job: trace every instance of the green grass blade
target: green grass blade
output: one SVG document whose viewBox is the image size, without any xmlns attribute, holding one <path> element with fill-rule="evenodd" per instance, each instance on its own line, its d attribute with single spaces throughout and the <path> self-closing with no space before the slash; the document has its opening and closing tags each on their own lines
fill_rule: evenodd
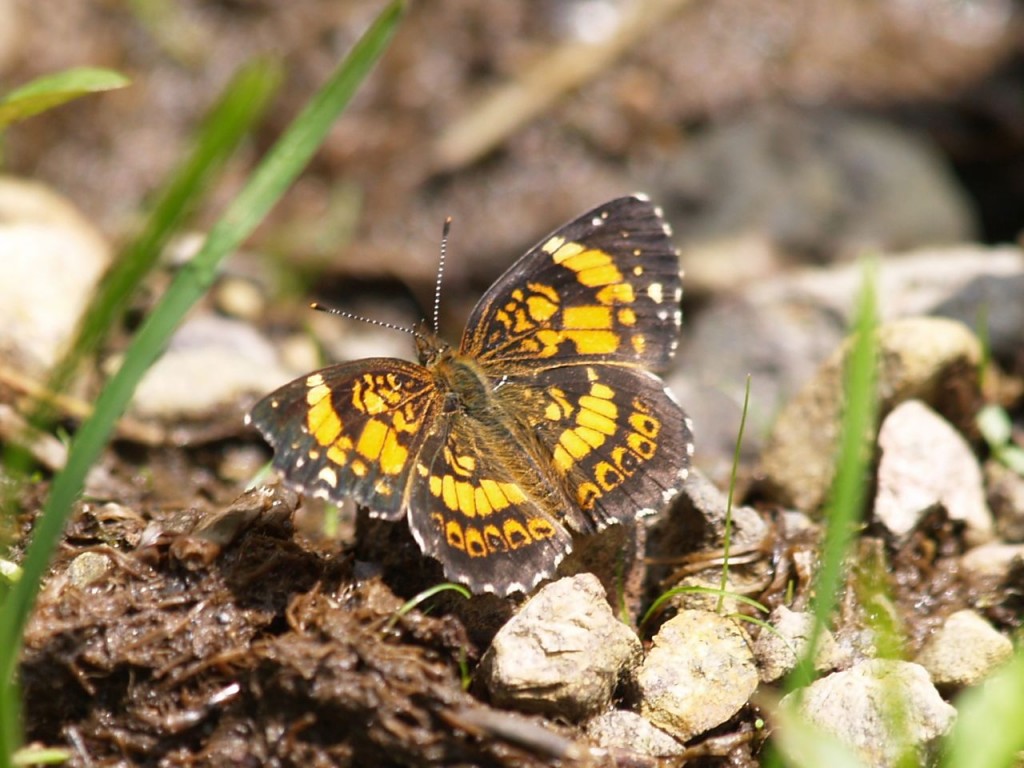
<svg viewBox="0 0 1024 768">
<path fill-rule="evenodd" d="M 229 83 L 217 105 L 204 120 L 191 153 L 178 167 L 153 204 L 144 230 L 126 246 L 98 289 L 79 326 L 77 336 L 68 353 L 52 374 L 48 389 L 55 392 L 63 391 L 85 358 L 93 355 L 122 314 L 141 282 L 157 263 L 160 255 L 170 238 L 204 198 L 205 193 L 252 125 L 261 118 L 281 79 L 280 68 L 268 60 L 258 60 L 244 67 Z"/>
<path fill-rule="evenodd" d="M 186 312 L 213 282 L 219 262 L 243 242 L 304 167 L 326 135 L 332 123 L 385 50 L 405 6 L 401 0 L 393 0 L 370 27 L 323 88 L 314 97 L 258 167 L 243 190 L 209 234 L 201 251 L 181 270 L 152 314 L 144 322 L 126 353 L 123 364 L 100 393 L 93 416 L 84 423 L 72 443 L 66 468 L 55 478 L 48 500 L 34 532 L 23 564 L 24 576 L 14 586 L 5 604 L 0 609 L 0 705 L 6 709 L 16 701 L 10 692 L 14 679 L 22 631 L 73 502 L 80 491 L 87 472 L 102 451 L 117 420 L 124 411 L 140 379 L 161 353 Z M 10 756 L 19 740 L 17 712 L 0 711 L 0 767 L 10 764 Z"/>
<path fill-rule="evenodd" d="M 875 433 L 877 361 L 875 270 L 869 265 L 865 270 L 855 321 L 853 342 L 847 356 L 845 370 L 845 405 L 838 446 L 837 469 L 825 515 L 826 521 L 821 563 L 815 582 L 813 608 L 816 619 L 805 653 L 787 680 L 787 688 L 791 689 L 807 685 L 814 677 L 814 655 L 823 630 L 833 613 L 843 581 L 843 565 L 863 511 L 868 484 L 866 475 L 872 455 L 872 446 L 869 441 Z"/>
<path fill-rule="evenodd" d="M 76 68 L 38 78 L 10 93 L 0 101 L 0 130 L 15 122 L 25 119 L 85 95 L 121 88 L 129 84 L 131 80 L 116 71 L 98 68 Z"/>
<path fill-rule="evenodd" d="M 1020 765 L 1019 753 L 1024 750 L 1024 729 L 1018 725 L 1024 721 L 1024 651 L 1018 649 L 1014 658 L 998 672 L 982 684 L 965 691 L 957 700 L 958 717 L 948 742 L 946 758 L 943 762 L 944 768 L 999 768 Z"/>
</svg>

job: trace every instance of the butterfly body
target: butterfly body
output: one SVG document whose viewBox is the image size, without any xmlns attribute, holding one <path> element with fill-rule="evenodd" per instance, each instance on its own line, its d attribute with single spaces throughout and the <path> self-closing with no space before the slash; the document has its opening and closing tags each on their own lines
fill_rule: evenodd
<svg viewBox="0 0 1024 768">
<path fill-rule="evenodd" d="M 572 534 L 587 533 L 658 510 L 679 493 L 693 448 L 689 421 L 659 378 L 649 370 L 669 361 L 678 339 L 680 282 L 677 257 L 658 211 L 644 197 L 617 198 L 566 225 L 533 248 L 498 279 L 474 309 L 457 350 L 426 329 L 417 332 L 418 364 L 387 357 L 334 365 L 287 384 L 255 405 L 249 417 L 276 450 L 274 463 L 287 482 L 305 492 L 335 500 L 350 497 L 384 519 L 406 519 L 423 552 L 441 561 L 448 578 L 500 595 L 529 590 L 549 576 L 572 547 Z"/>
</svg>

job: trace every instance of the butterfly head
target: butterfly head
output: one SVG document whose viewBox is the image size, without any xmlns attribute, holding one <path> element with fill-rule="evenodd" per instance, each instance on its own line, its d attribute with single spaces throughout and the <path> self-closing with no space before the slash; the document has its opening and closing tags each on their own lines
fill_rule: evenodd
<svg viewBox="0 0 1024 768">
<path fill-rule="evenodd" d="M 420 364 L 431 368 L 442 359 L 451 355 L 451 348 L 431 327 L 425 319 L 415 326 L 414 333 L 417 353 Z"/>
</svg>

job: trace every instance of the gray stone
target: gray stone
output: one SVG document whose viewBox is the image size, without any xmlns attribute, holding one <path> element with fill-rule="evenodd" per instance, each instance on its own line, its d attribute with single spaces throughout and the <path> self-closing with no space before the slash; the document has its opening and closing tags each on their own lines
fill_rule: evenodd
<svg viewBox="0 0 1024 768">
<path fill-rule="evenodd" d="M 989 543 L 973 548 L 963 555 L 960 562 L 965 576 L 969 579 L 1003 580 L 1008 576 L 1014 565 L 1024 562 L 1024 544 L 1005 544 L 998 542 Z"/>
<path fill-rule="evenodd" d="M 647 719 L 633 712 L 624 710 L 610 710 L 588 721 L 584 727 L 589 738 L 597 745 L 606 749 L 619 749 L 654 757 L 667 757 L 680 755 L 685 752 L 685 747 L 664 731 L 656 727 Z"/>
<path fill-rule="evenodd" d="M 795 666 L 799 655 L 805 654 L 815 618 L 812 614 L 792 611 L 784 606 L 780 606 L 771 613 L 769 621 L 775 632 L 763 627 L 753 646 L 753 651 L 758 663 L 760 678 L 763 682 L 774 682 L 790 672 Z M 815 656 L 814 668 L 818 671 L 828 671 L 838 668 L 846 662 L 847 658 L 837 645 L 832 633 L 826 629 L 821 633 Z"/>
<path fill-rule="evenodd" d="M 996 630 L 983 618 L 972 610 L 962 610 L 950 615 L 942 626 L 927 641 L 915 661 L 928 671 L 934 683 L 940 686 L 966 686 L 978 684 L 997 667 L 1008 660 L 1013 654 L 1012 642 Z"/>
<path fill-rule="evenodd" d="M 32 376 L 40 376 L 64 354 L 74 335 L 79 319 L 91 300 L 98 282 L 111 261 L 111 250 L 101 234 L 70 203 L 40 184 L 9 177 L 0 177 L 0 339 L 0 356 L 14 360 L 17 367 Z"/>
<path fill-rule="evenodd" d="M 805 689 L 790 694 L 781 701 L 783 706 L 798 704 L 798 712 L 813 724 L 834 735 L 842 742 L 854 748 L 865 765 L 880 768 L 905 764 L 899 760 L 910 749 L 920 758 L 916 764 L 925 764 L 935 748 L 940 737 L 947 733 L 955 722 L 956 710 L 941 698 L 923 667 L 909 662 L 875 659 L 862 662 L 849 669 L 818 680 Z"/>
<path fill-rule="evenodd" d="M 965 523 L 967 541 L 976 545 L 992 538 L 993 520 L 986 503 L 980 466 L 967 441 L 942 418 L 918 400 L 908 400 L 895 407 L 884 420 L 879 431 L 878 444 L 881 454 L 877 474 L 877 490 L 874 505 L 874 517 L 897 539 L 907 536 L 933 506 L 942 505 L 951 520 Z"/>
<path fill-rule="evenodd" d="M 746 634 L 736 622 L 713 612 L 687 610 L 670 619 L 659 630 L 638 675 L 637 685 L 640 699 L 640 712 L 655 725 L 683 742 L 729 720 L 746 704 L 758 685 L 758 675 Z"/>
<path fill-rule="evenodd" d="M 983 470 L 989 506 L 995 518 L 996 530 L 1003 541 L 1013 543 L 1024 542 L 1024 478 L 997 460 L 989 459 L 985 464 Z"/>
<path fill-rule="evenodd" d="M 613 615 L 600 581 L 591 574 L 579 574 L 558 580 L 543 587 L 500 629 L 482 660 L 480 673 L 495 705 L 577 720 L 594 714 L 608 707 L 617 684 L 635 669 L 642 654 L 642 647 L 636 635 Z"/>
<path fill-rule="evenodd" d="M 878 385 L 882 413 L 906 400 L 916 398 L 925 402 L 958 427 L 970 424 L 980 398 L 976 371 L 981 358 L 981 345 L 969 329 L 959 322 L 937 318 L 910 318 L 881 325 L 876 333 L 881 361 Z M 832 483 L 835 467 L 835 455 L 843 404 L 843 366 L 852 344 L 848 340 L 821 368 L 815 376 L 782 411 L 767 442 L 761 464 L 765 492 L 780 503 L 810 512 L 821 509 Z"/>
<path fill-rule="evenodd" d="M 238 403 L 245 395 L 264 394 L 294 378 L 294 374 L 280 366 L 275 349 L 247 323 L 209 314 L 200 314 L 189 319 L 174 335 L 165 353 L 152 367 L 140 383 L 131 406 L 132 412 L 139 416 L 172 419 L 184 417 L 199 418 L 206 417 L 228 404 Z"/>
</svg>

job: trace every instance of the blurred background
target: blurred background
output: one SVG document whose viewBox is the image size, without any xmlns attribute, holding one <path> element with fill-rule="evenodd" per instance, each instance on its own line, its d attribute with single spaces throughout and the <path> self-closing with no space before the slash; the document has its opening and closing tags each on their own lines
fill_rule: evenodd
<svg viewBox="0 0 1024 768">
<path fill-rule="evenodd" d="M 253 275 L 271 297 L 287 296 L 298 313 L 314 296 L 363 315 L 410 324 L 430 306 L 442 221 L 454 217 L 441 327 L 454 339 L 471 305 L 510 262 L 551 229 L 593 205 L 631 191 L 644 191 L 663 207 L 684 255 L 686 330 L 679 368 L 692 377 L 672 383 L 695 399 L 710 375 L 701 350 L 718 360 L 712 388 L 741 389 L 744 371 L 772 367 L 774 320 L 761 314 L 742 324 L 746 306 L 734 298 L 793 269 L 852 261 L 863 253 L 898 252 L 951 243 L 1015 242 L 1024 222 L 1024 35 L 1020 5 L 1009 0 L 540 0 L 496 3 L 434 0 L 412 3 L 392 46 L 305 173 L 232 268 Z M 146 202 L 181 156 L 205 111 L 241 65 L 257 55 L 280 59 L 285 79 L 269 118 L 240 156 L 197 228 L 213 222 L 244 176 L 384 5 L 376 0 L 94 1 L 0 0 L 0 83 L 6 91 L 41 74 L 81 65 L 111 67 L 133 78 L 131 87 L 74 102 L 9 129 L 3 144 L 4 172 L 40 181 L 68 199 L 115 245 L 136 229 Z M 806 348 L 806 362 L 760 396 L 766 424 L 777 406 L 837 342 L 845 320 L 823 323 L 817 311 L 797 320 L 817 331 L 783 346 Z M 734 397 L 728 394 L 727 416 L 718 417 L 714 400 L 699 406 L 698 440 L 723 422 L 723 441 L 735 437 Z M 357 330 L 331 356 L 361 357 Z M 754 326 L 753 349 L 730 347 Z M 724 322 L 700 334 L 702 313 Z M 409 354 L 407 338 L 390 338 L 396 354 Z M 703 384 L 692 381 L 695 366 L 706 374 Z"/>
</svg>

